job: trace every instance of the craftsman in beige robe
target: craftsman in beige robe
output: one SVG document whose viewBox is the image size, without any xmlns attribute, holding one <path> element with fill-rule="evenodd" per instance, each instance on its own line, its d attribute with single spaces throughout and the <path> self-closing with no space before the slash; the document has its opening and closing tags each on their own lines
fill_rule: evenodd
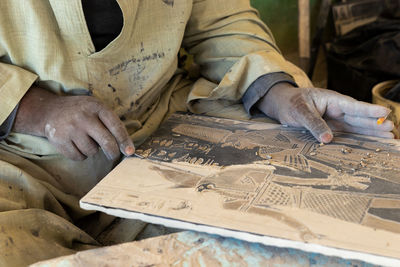
<svg viewBox="0 0 400 267">
<path fill-rule="evenodd" d="M 0 124 L 5 121 L 33 83 L 60 95 L 91 94 L 113 109 L 124 122 L 135 144 L 139 145 L 171 112 L 189 110 L 197 113 L 238 118 L 250 118 L 239 102 L 247 88 L 259 77 L 267 73 L 284 72 L 292 76 L 299 86 L 311 86 L 305 75 L 282 57 L 268 28 L 263 24 L 246 0 L 118 0 L 124 19 L 123 29 L 119 36 L 101 51 L 96 52 L 86 25 L 80 0 L 0 0 Z M 100 245 L 95 239 L 111 219 L 105 216 L 81 210 L 78 205 L 79 198 L 94 186 L 113 166 L 114 162 L 109 162 L 101 151 L 95 156 L 80 162 L 71 161 L 61 155 L 43 138 L 15 133 L 11 133 L 0 145 L 0 266 L 18 266 Z M 183 45 L 195 58 L 201 69 L 201 77 L 194 82 L 185 78 L 183 71 L 177 67 L 177 55 Z"/>
</svg>

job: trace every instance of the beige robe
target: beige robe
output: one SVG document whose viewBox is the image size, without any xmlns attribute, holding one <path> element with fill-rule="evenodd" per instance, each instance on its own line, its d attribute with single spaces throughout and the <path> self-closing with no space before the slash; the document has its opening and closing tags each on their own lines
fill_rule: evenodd
<svg viewBox="0 0 400 267">
<path fill-rule="evenodd" d="M 118 0 L 124 19 L 124 25 L 118 37 L 100 51 L 96 52 L 86 24 L 80 0 L 0 0 L 0 124 L 4 121 L 33 83 L 61 95 L 91 94 L 113 109 L 123 120 L 136 145 L 141 144 L 171 112 L 189 110 L 196 113 L 236 118 L 249 118 L 240 103 L 242 96 L 252 82 L 262 75 L 277 72 L 285 72 L 291 75 L 300 86 L 311 86 L 305 74 L 282 57 L 267 26 L 260 20 L 256 11 L 251 8 L 248 0 Z M 98 245 L 93 238 L 103 227 L 99 222 L 97 229 L 90 228 L 90 236 L 74 225 L 84 221 L 97 215 L 79 210 L 78 199 L 92 187 L 112 168 L 114 163 L 108 162 L 101 151 L 97 155 L 82 162 L 73 162 L 61 156 L 44 138 L 12 133 L 8 138 L 0 143 L 0 265 L 22 265 L 52 257 L 71 253 L 76 250 Z M 182 46 L 194 57 L 195 63 L 199 65 L 201 77 L 194 81 L 186 79 L 183 71 L 177 67 L 177 54 Z"/>
</svg>

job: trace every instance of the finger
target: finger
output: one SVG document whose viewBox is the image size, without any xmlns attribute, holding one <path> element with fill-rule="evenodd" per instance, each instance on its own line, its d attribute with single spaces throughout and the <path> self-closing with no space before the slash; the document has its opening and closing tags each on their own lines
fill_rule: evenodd
<svg viewBox="0 0 400 267">
<path fill-rule="evenodd" d="M 365 135 L 374 136 L 384 138 L 392 139 L 394 138 L 394 134 L 392 132 L 388 131 L 382 131 L 373 129 L 363 128 L 355 126 L 350 125 L 344 122 L 342 122 L 335 120 L 328 120 L 327 122 L 329 126 L 330 126 L 332 130 L 337 131 L 353 133 Z"/>
<path fill-rule="evenodd" d="M 393 130 L 394 126 L 393 122 L 389 120 L 384 121 L 380 126 L 377 122 L 376 118 L 370 118 L 354 116 L 346 115 L 343 118 L 344 122 L 352 126 L 374 130 L 379 131 L 384 131 L 389 132 Z"/>
<path fill-rule="evenodd" d="M 315 138 L 320 142 L 327 143 L 331 142 L 333 138 L 333 134 L 331 130 L 323 118 L 320 116 L 318 111 L 312 106 L 308 104 L 303 99 L 299 99 L 295 104 L 293 108 L 290 113 L 292 114 L 291 116 L 296 119 L 298 123 L 310 131 Z"/>
<path fill-rule="evenodd" d="M 77 148 L 81 153 L 87 157 L 90 157 L 94 155 L 98 152 L 98 144 L 90 137 L 87 134 L 83 133 L 82 134 L 76 135 L 73 139 L 73 141 Z"/>
<path fill-rule="evenodd" d="M 120 155 L 120 153 L 118 145 L 116 140 L 114 137 L 103 124 L 100 120 L 96 119 L 92 119 L 94 120 L 88 120 L 88 123 L 86 125 L 86 131 L 89 136 L 101 147 L 104 153 L 109 160 L 113 160 L 117 159 Z"/>
<path fill-rule="evenodd" d="M 104 109 L 100 110 L 99 114 L 99 118 L 115 138 L 119 146 L 120 151 L 127 156 L 134 154 L 135 150 L 133 143 L 124 125 L 116 114 L 110 110 L 104 108 Z"/>
<path fill-rule="evenodd" d="M 80 152 L 72 141 L 67 142 L 62 144 L 57 144 L 56 146 L 59 152 L 63 155 L 72 160 L 77 161 L 81 161 L 86 159 L 86 156 L 84 155 Z"/>
<path fill-rule="evenodd" d="M 356 100 L 354 98 L 336 93 L 334 97 L 330 98 L 330 101 L 334 101 L 339 106 L 343 113 L 354 116 L 373 117 L 377 118 L 384 117 L 388 116 L 391 110 L 385 107 Z"/>
</svg>

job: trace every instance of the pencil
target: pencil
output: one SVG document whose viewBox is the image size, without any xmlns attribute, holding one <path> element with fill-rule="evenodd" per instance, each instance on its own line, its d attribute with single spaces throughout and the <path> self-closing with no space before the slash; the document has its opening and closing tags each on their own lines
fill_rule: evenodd
<svg viewBox="0 0 400 267">
<path fill-rule="evenodd" d="M 383 124 L 383 123 L 386 119 L 386 117 L 382 117 L 377 120 L 377 124 L 379 125 Z"/>
</svg>

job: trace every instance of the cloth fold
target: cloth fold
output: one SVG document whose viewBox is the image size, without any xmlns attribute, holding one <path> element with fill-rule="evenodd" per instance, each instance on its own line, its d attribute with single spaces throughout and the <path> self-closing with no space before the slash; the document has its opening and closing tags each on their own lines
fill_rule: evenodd
<svg viewBox="0 0 400 267">
<path fill-rule="evenodd" d="M 0 126 L 0 141 L 5 139 L 10 133 L 14 123 L 16 116 L 19 104 L 18 104 L 11 113 L 8 117 Z"/>
</svg>

